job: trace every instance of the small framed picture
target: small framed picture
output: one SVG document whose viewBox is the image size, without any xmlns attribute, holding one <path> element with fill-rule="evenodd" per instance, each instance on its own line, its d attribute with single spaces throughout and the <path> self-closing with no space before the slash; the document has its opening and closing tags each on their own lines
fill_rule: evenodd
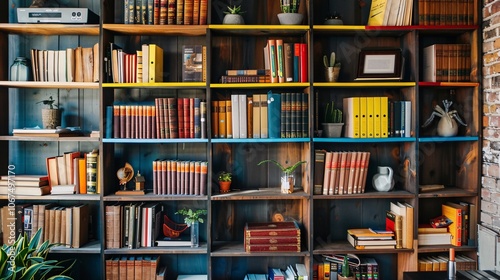
<svg viewBox="0 0 500 280">
<path fill-rule="evenodd" d="M 358 71 L 356 80 L 402 80 L 402 70 L 403 63 L 401 49 L 364 49 L 359 53 Z"/>
</svg>

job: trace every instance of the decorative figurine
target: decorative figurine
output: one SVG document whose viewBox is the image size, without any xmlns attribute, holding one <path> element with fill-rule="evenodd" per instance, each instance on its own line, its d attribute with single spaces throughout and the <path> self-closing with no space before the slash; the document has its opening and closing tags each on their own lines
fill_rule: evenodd
<svg viewBox="0 0 500 280">
<path fill-rule="evenodd" d="M 117 172 L 117 176 L 119 180 L 119 183 L 122 187 L 123 185 L 123 190 L 127 190 L 127 183 L 132 180 L 132 179 L 134 176 L 134 170 L 132 166 L 127 162 L 124 167 L 120 168 Z"/>
<path fill-rule="evenodd" d="M 427 120 L 421 127 L 426 127 L 433 121 L 435 116 L 437 116 L 441 118 L 438 124 L 437 130 L 438 136 L 448 137 L 457 135 L 458 131 L 458 126 L 457 122 L 464 126 L 468 126 L 459 116 L 457 110 L 449 110 L 453 103 L 452 101 L 447 100 L 443 100 L 442 102 L 444 106 L 444 110 L 438 105 L 435 106 L 433 111 L 431 115 Z"/>
<path fill-rule="evenodd" d="M 140 173 L 140 171 L 138 171 L 137 176 L 135 178 L 135 190 L 144 190 L 145 178 Z"/>
</svg>

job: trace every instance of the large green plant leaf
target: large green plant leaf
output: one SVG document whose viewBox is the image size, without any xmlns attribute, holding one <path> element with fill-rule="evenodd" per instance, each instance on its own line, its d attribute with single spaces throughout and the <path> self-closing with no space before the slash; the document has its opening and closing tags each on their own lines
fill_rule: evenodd
<svg viewBox="0 0 500 280">
<path fill-rule="evenodd" d="M 19 280 L 29 280 L 34 279 L 34 277 L 40 269 L 41 269 L 46 265 L 43 263 L 40 263 L 32 265 L 26 269 Z"/>
</svg>

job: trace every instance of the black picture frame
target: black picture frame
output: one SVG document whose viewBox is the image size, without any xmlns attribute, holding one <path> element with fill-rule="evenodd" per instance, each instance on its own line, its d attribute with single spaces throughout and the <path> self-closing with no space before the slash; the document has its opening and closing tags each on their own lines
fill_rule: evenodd
<svg viewBox="0 0 500 280">
<path fill-rule="evenodd" d="M 359 54 L 357 76 L 356 80 L 402 80 L 403 66 L 402 52 L 401 49 L 362 49 Z"/>
</svg>

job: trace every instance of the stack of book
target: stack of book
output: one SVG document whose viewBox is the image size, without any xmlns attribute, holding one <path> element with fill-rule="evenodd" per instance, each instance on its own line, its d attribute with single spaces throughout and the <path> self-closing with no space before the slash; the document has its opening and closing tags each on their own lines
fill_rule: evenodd
<svg viewBox="0 0 500 280">
<path fill-rule="evenodd" d="M 418 228 L 418 245 L 451 245 L 451 241 L 452 237 L 450 232 L 449 234 L 447 227 L 436 227 L 438 228 L 433 227 L 429 224 L 420 224 Z"/>
<path fill-rule="evenodd" d="M 398 1 L 396 0 L 376 0 L 372 1 L 367 25 L 372 26 L 407 26 L 412 24 L 413 0 Z"/>
<path fill-rule="evenodd" d="M 47 175 L 14 175 L 12 176 L 6 175 L 0 177 L 0 195 L 45 195 L 50 194 L 50 187 L 48 177 Z"/>
<path fill-rule="evenodd" d="M 167 160 L 155 160 L 153 163 L 153 193 L 163 195 L 206 195 L 207 185 L 207 181 L 208 163 L 201 161 L 189 161 Z"/>
<path fill-rule="evenodd" d="M 160 256 L 114 256 L 105 260 L 106 272 L 106 279 L 165 279 L 164 276 L 166 267 L 160 267 Z"/>
<path fill-rule="evenodd" d="M 467 1 L 455 0 L 441 1 L 419 0 L 418 7 L 419 7 L 418 11 L 419 25 L 429 25 L 433 26 L 438 25 L 474 25 L 474 13 L 475 7 L 474 1 Z"/>
<path fill-rule="evenodd" d="M 429 256 L 425 256 L 419 257 L 418 262 L 418 271 L 446 271 L 449 258 L 449 255 L 431 255 Z M 455 258 L 456 266 L 457 270 L 477 270 L 477 261 L 476 261 L 469 257 L 464 255 L 456 255 Z"/>
<path fill-rule="evenodd" d="M 307 65 L 308 55 L 308 47 L 306 43 L 288 43 L 283 41 L 283 39 L 269 39 L 264 51 L 264 57 L 265 69 L 270 69 L 270 80 L 272 83 L 301 82 L 303 83 L 308 81 L 308 69 Z"/>
<path fill-rule="evenodd" d="M 363 228 L 359 229 L 347 229 L 347 239 L 352 246 L 357 249 L 394 249 L 396 245 L 396 241 L 394 238 L 394 232 L 390 231 L 380 231 L 374 230 L 367 228 Z"/>
<path fill-rule="evenodd" d="M 394 231 L 397 243 L 396 244 L 396 248 L 400 248 L 413 249 L 413 216 L 414 208 L 409 204 L 405 202 L 390 202 L 390 210 L 386 212 L 386 230 Z"/>
<path fill-rule="evenodd" d="M 274 280 L 297 279 L 308 279 L 308 274 L 304 264 L 298 263 L 294 265 L 289 265 L 283 270 L 279 268 L 269 267 L 268 270 L 268 278 L 262 278 L 262 275 L 255 275 L 249 274 L 245 279 L 253 280 L 254 279 L 267 279 Z"/>
<path fill-rule="evenodd" d="M 433 44 L 423 49 L 423 81 L 432 82 L 453 82 L 470 81 L 471 63 L 471 44 Z"/>
<path fill-rule="evenodd" d="M 301 248 L 301 241 L 300 228 L 296 222 L 277 222 L 273 223 L 246 223 L 244 231 L 244 244 L 246 252 L 300 252 Z"/>
</svg>

